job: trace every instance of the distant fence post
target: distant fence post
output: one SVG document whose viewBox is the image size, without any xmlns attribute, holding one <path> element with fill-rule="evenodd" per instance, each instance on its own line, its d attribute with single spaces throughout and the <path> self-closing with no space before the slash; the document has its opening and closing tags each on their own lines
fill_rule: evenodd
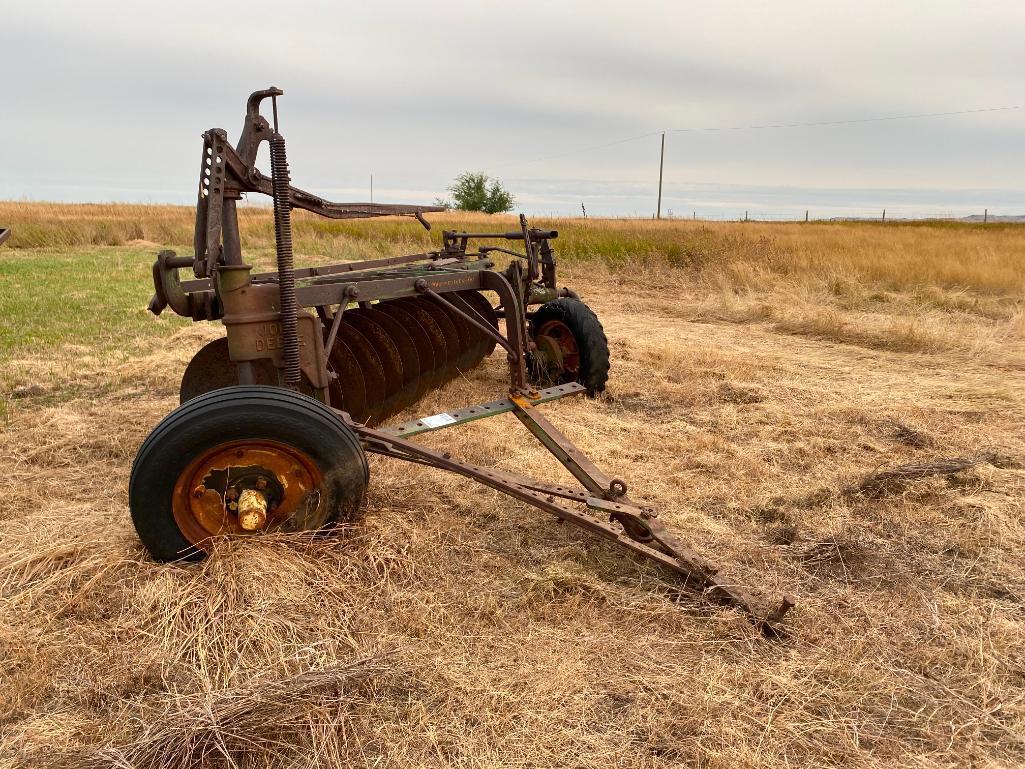
<svg viewBox="0 0 1025 769">
<path fill-rule="evenodd" d="M 806 224 L 809 220 L 809 212 L 810 211 L 806 210 L 805 219 Z"/>
<path fill-rule="evenodd" d="M 984 224 L 989 222 L 988 221 L 988 208 L 984 210 Z"/>
<path fill-rule="evenodd" d="M 695 220 L 696 220 L 696 211 L 693 211 L 692 214 L 692 219 Z"/>
<path fill-rule="evenodd" d="M 882 217 L 881 221 L 884 223 L 885 223 L 886 217 L 886 211 L 884 208 L 882 212 Z"/>
<path fill-rule="evenodd" d="M 749 221 L 748 215 L 748 211 L 745 211 L 745 213 L 744 222 Z"/>
</svg>

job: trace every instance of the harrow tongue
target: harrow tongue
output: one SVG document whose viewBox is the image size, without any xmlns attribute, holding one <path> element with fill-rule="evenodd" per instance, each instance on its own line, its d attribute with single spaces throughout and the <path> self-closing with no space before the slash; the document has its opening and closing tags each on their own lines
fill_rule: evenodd
<svg viewBox="0 0 1025 769">
<path fill-rule="evenodd" d="M 368 452 L 431 466 L 463 475 L 612 541 L 679 574 L 685 586 L 717 603 L 736 606 L 746 613 L 755 627 L 766 637 L 779 638 L 785 634 L 781 619 L 796 604 L 793 597 L 785 594 L 773 608 L 768 608 L 752 593 L 729 580 L 717 566 L 691 549 L 661 523 L 653 507 L 639 505 L 626 496 L 626 485 L 619 479 L 609 478 L 581 454 L 577 448 L 534 407 L 543 403 L 586 391 L 582 384 L 572 383 L 534 392 L 531 397 L 519 395 L 379 429 L 349 422 Z M 513 413 L 583 485 L 583 489 L 542 484 L 514 473 L 476 466 L 412 442 L 410 437 L 509 412 Z M 583 508 L 570 507 L 567 503 L 579 503 Z"/>
<path fill-rule="evenodd" d="M 538 405 L 571 395 L 601 393 L 608 378 L 609 346 L 599 320 L 572 290 L 557 287 L 553 231 L 530 228 L 522 215 L 518 230 L 488 233 L 444 232 L 442 248 L 428 252 L 309 268 L 293 266 L 290 210 L 297 208 L 337 219 L 408 215 L 430 229 L 422 215 L 438 207 L 333 203 L 292 186 L 275 107 L 273 127 L 260 113 L 261 101 L 282 95 L 275 87 L 252 94 L 237 148 L 230 145 L 222 128 L 204 133 L 194 257 L 161 252 L 153 269 L 155 292 L 149 308 L 158 315 L 165 307 L 194 320 L 222 320 L 227 335 L 202 347 L 187 367 L 181 385 L 181 405 L 157 426 L 139 449 L 130 480 L 130 504 L 136 531 L 153 556 L 167 560 L 201 557 L 217 535 L 318 529 L 357 519 L 369 477 L 367 451 L 463 475 L 615 543 L 676 573 L 684 586 L 713 601 L 739 606 L 763 634 L 777 637 L 794 600 L 786 595 L 770 609 L 664 527 L 654 509 L 629 499 L 625 482 L 602 472 L 540 413 Z M 470 464 L 412 441 L 416 435 L 511 412 L 577 480 L 577 487 L 540 484 L 523 475 Z M 489 357 L 500 345 L 508 373 L 506 397 L 389 426 L 380 424 Z M 278 270 L 255 274 L 243 260 L 235 204 L 245 191 L 273 195 Z M 255 166 L 260 143 L 271 144 L 272 177 L 263 175 Z M 514 257 L 504 272 L 495 271 L 495 252 Z M 182 282 L 178 270 L 191 266 L 195 279 Z M 520 242 L 523 254 L 494 243 Z M 472 253 L 470 240 L 486 241 Z"/>
</svg>

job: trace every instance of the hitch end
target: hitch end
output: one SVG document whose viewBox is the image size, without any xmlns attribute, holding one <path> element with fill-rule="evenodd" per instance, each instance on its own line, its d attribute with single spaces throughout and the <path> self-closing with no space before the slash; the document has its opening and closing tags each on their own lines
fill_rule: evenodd
<svg viewBox="0 0 1025 769">
<path fill-rule="evenodd" d="M 221 315 L 216 311 L 212 292 L 187 293 L 182 286 L 177 269 L 192 266 L 194 262 L 194 257 L 179 257 L 172 251 L 166 250 L 159 253 L 153 265 L 152 272 L 155 292 L 147 308 L 157 316 L 168 306 L 178 315 L 196 320 L 213 320 Z"/>
<path fill-rule="evenodd" d="M 776 608 L 770 611 L 762 618 L 757 618 L 755 623 L 764 636 L 771 638 L 776 639 L 782 639 L 786 634 L 786 630 L 782 626 L 783 617 L 796 605 L 796 597 L 791 594 L 787 593 L 783 595 L 780 605 Z"/>
</svg>

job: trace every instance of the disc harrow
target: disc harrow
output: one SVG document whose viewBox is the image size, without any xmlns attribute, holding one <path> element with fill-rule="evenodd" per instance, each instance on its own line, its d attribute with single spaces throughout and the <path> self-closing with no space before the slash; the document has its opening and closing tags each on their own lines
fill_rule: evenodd
<svg viewBox="0 0 1025 769">
<path fill-rule="evenodd" d="M 494 350 L 495 342 L 452 310 L 429 299 L 410 298 L 385 301 L 344 311 L 337 336 L 328 354 L 330 363 L 338 372 L 329 389 L 331 401 L 348 412 L 355 421 L 370 425 L 375 425 L 410 407 L 431 391 L 479 365 Z M 476 292 L 462 292 L 463 298 L 480 312 L 497 333 L 499 320 L 489 302 Z"/>
<path fill-rule="evenodd" d="M 202 558 L 220 536 L 323 529 L 358 520 L 369 479 L 368 452 L 469 477 L 526 505 L 573 524 L 676 573 L 684 587 L 710 600 L 739 607 L 764 635 L 779 636 L 792 596 L 768 603 L 699 554 L 659 521 L 657 509 L 629 497 L 624 480 L 605 474 L 541 413 L 540 406 L 565 397 L 602 394 L 609 375 L 609 349 L 602 323 L 574 291 L 556 284 L 555 231 L 532 228 L 521 215 L 518 229 L 504 232 L 443 232 L 441 247 L 431 251 L 313 267 L 294 266 L 291 211 L 297 208 L 335 219 L 406 215 L 430 230 L 424 214 L 444 209 L 429 206 L 331 202 L 291 185 L 284 140 L 277 125 L 279 89 L 271 88 L 250 95 L 242 131 L 234 147 L 222 128 L 204 132 L 193 256 L 161 251 L 153 267 L 154 294 L 149 309 L 158 315 L 166 308 L 197 321 L 221 321 L 226 335 L 203 346 L 187 366 L 180 387 L 181 404 L 150 433 L 133 462 L 129 493 L 132 518 L 141 540 L 155 557 L 166 560 Z M 417 435 L 511 413 L 575 479 L 568 485 L 541 484 L 518 472 L 478 466 L 416 443 Z M 502 398 L 396 422 L 392 418 L 416 405 L 424 396 L 487 361 L 499 346 L 504 354 L 506 386 Z M 273 197 L 277 270 L 257 274 L 243 258 L 235 203 L 247 192 Z M 271 176 L 255 167 L 262 143 L 270 145 Z M 273 100 L 273 125 L 261 113 L 261 103 Z M 498 255 L 509 262 L 502 271 L 495 266 Z M 193 278 L 182 280 L 182 269 L 191 269 Z"/>
</svg>

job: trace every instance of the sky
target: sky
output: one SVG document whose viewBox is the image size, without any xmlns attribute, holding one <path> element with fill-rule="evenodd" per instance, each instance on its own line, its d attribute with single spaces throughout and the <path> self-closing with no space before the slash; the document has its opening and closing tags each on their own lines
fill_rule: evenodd
<svg viewBox="0 0 1025 769">
<path fill-rule="evenodd" d="M 203 130 L 221 126 L 236 140 L 249 92 L 275 85 L 286 91 L 278 106 L 294 184 L 334 200 L 367 201 L 373 175 L 375 202 L 433 203 L 461 171 L 479 170 L 501 179 L 527 214 L 614 216 L 651 216 L 656 208 L 661 132 L 666 130 L 662 214 L 716 218 L 855 215 L 909 216 L 1025 213 L 1025 2 L 901 0 L 729 2 L 568 1 L 306 2 L 107 2 L 0 0 L 2 99 L 0 130 L 0 200 L 194 202 Z M 868 120 L 971 110 L 990 110 L 928 118 Z M 745 128 L 827 122 L 833 125 Z"/>
</svg>

